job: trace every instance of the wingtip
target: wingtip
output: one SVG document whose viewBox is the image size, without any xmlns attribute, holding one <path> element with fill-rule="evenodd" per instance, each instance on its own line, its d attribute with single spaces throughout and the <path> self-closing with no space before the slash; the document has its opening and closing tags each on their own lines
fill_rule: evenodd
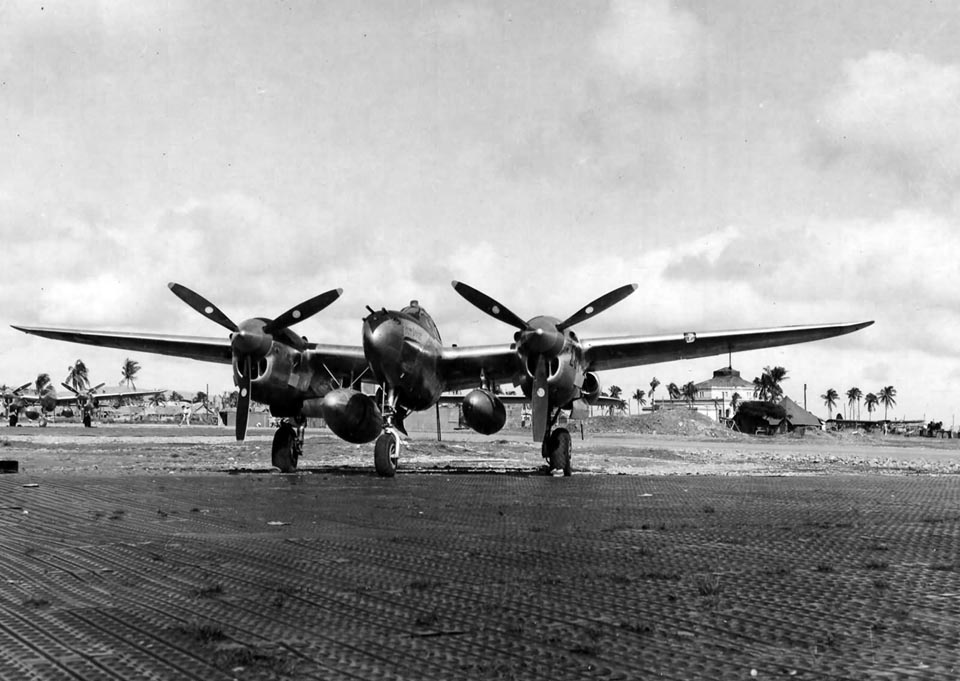
<svg viewBox="0 0 960 681">
<path fill-rule="evenodd" d="M 457 280 L 452 280 L 451 283 L 452 286 L 455 290 L 460 284 L 461 283 Z"/>
</svg>

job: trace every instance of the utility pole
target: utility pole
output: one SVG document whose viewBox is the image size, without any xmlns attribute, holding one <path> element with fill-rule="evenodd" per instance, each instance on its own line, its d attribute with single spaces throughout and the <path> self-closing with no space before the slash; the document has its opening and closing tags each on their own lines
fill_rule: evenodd
<svg viewBox="0 0 960 681">
<path fill-rule="evenodd" d="M 807 410 L 807 385 L 805 382 L 803 387 L 804 410 Z"/>
</svg>

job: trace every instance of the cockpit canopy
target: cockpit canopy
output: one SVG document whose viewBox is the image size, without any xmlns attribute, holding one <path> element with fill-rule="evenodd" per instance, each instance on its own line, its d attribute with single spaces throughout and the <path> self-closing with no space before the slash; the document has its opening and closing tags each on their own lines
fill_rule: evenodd
<svg viewBox="0 0 960 681">
<path fill-rule="evenodd" d="M 440 342 L 441 338 L 438 329 L 430 315 L 424 309 L 420 307 L 417 300 L 411 300 L 410 305 L 402 309 L 401 312 L 415 319 L 435 338 Z"/>
</svg>

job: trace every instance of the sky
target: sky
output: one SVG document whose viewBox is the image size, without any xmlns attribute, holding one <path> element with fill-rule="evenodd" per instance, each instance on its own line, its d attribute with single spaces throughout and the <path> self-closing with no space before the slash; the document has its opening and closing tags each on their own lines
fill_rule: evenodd
<svg viewBox="0 0 960 681">
<path fill-rule="evenodd" d="M 788 368 L 785 393 L 825 417 L 822 393 L 895 386 L 898 402 L 890 417 L 953 422 L 960 411 L 960 267 L 960 8 L 953 2 L 729 0 L 718 4 L 672 1 L 468 2 L 119 2 L 115 0 L 0 2 L 0 241 L 0 383 L 17 386 L 46 371 L 58 383 L 78 357 L 88 365 L 92 382 L 116 384 L 127 356 L 141 363 L 137 386 L 217 393 L 233 387 L 229 367 L 25 337 L 12 324 L 217 336 L 227 333 L 173 297 L 166 284 L 174 280 L 204 295 L 235 320 L 274 316 L 326 289 L 344 288 L 341 299 L 296 329 L 313 341 L 359 345 L 365 306 L 399 308 L 415 298 L 434 316 L 446 344 L 509 343 L 513 330 L 476 310 L 452 290 L 454 278 L 484 291 L 526 319 L 544 313 L 564 318 L 608 290 L 636 281 L 638 292 L 576 330 L 582 338 L 875 320 L 873 327 L 839 339 L 733 355 L 732 364 L 749 381 L 769 365 Z M 605 373 L 600 380 L 631 393 L 657 377 L 662 384 L 704 380 L 728 361 L 723 356 Z"/>
</svg>

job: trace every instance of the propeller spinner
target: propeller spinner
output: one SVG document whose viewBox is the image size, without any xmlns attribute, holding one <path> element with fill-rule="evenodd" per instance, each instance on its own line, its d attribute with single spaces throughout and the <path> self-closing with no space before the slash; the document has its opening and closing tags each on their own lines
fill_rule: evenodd
<svg viewBox="0 0 960 681">
<path fill-rule="evenodd" d="M 538 316 L 526 321 L 489 296 L 461 282 L 452 281 L 453 288 L 469 302 L 490 316 L 518 329 L 515 339 L 518 353 L 525 358 L 532 356 L 536 358 L 531 396 L 533 417 L 533 435 L 536 440 L 542 441 L 548 428 L 549 413 L 547 361 L 562 352 L 566 342 L 565 330 L 597 315 L 630 295 L 638 288 L 637 284 L 624 285 L 605 294 L 583 307 L 563 321 L 547 316 Z"/>
<path fill-rule="evenodd" d="M 253 362 L 262 358 L 269 352 L 275 336 L 284 330 L 316 314 L 334 302 L 342 293 L 342 289 L 333 289 L 303 302 L 286 311 L 272 320 L 254 318 L 236 324 L 215 305 L 199 294 L 177 283 L 170 282 L 168 286 L 174 294 L 199 313 L 230 331 L 231 348 L 237 365 L 239 397 L 237 406 L 236 439 L 241 442 L 245 437 L 249 410 Z"/>
</svg>

